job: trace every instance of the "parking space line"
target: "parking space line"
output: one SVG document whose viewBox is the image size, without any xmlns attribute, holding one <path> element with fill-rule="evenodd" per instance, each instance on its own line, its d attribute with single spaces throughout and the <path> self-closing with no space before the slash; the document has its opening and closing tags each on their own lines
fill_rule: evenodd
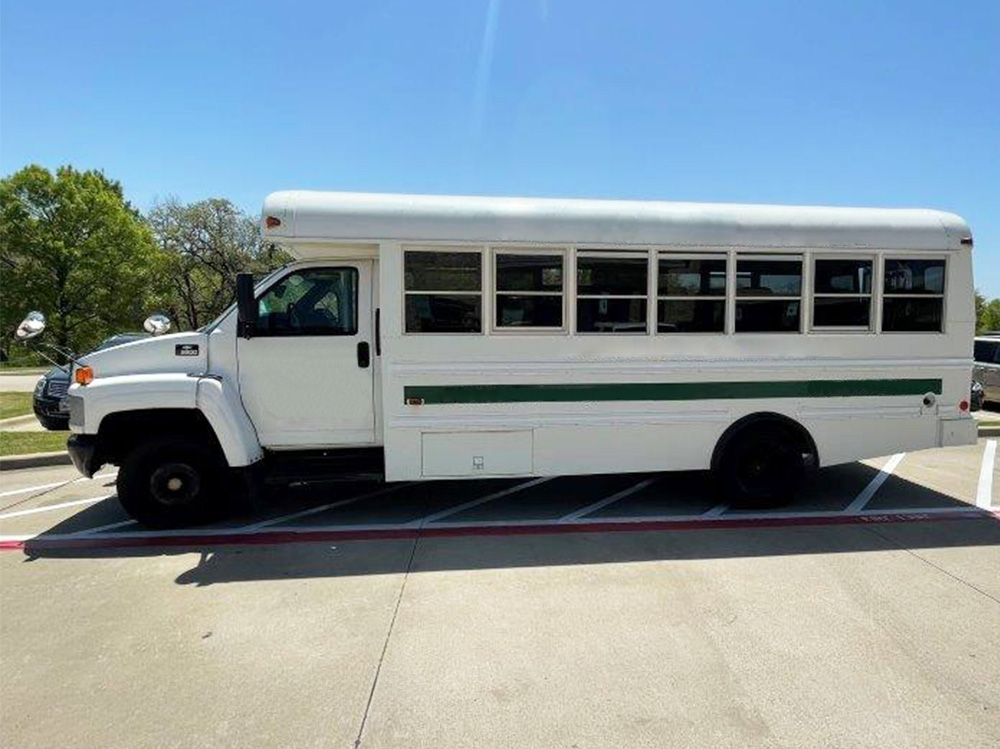
<svg viewBox="0 0 1000 749">
<path fill-rule="evenodd" d="M 411 485 L 414 482 L 407 482 L 384 487 L 377 490 L 323 505 L 309 508 L 293 513 L 242 526 L 238 529 L 245 531 L 254 531 L 265 528 L 291 520 L 312 515 L 374 497 L 390 493 Z"/>
<path fill-rule="evenodd" d="M 494 500 L 540 484 L 549 481 L 555 477 L 542 477 L 527 481 L 494 493 L 433 514 L 416 521 L 418 525 L 425 525 Z"/>
<path fill-rule="evenodd" d="M 895 469 L 904 458 L 907 453 L 897 453 L 887 460 L 887 461 L 879 472 L 846 508 L 843 513 L 848 514 L 862 511 L 885 481 L 890 477 Z"/>
<path fill-rule="evenodd" d="M 987 441 L 983 455 L 977 489 L 976 504 L 978 508 L 990 508 L 992 503 L 992 492 L 993 470 L 997 448 L 997 440 L 992 439 Z"/>
<path fill-rule="evenodd" d="M 18 489 L 0 492 L 0 498 L 33 491 L 45 490 L 62 486 L 76 482 L 91 480 L 96 480 L 102 478 L 115 477 L 115 473 L 96 475 L 91 479 L 82 476 L 68 480 Z"/>
<path fill-rule="evenodd" d="M 570 513 L 561 518 L 559 522 L 567 522 L 581 518 L 642 490 L 649 486 L 659 479 L 659 477 L 652 477 L 639 482 L 634 485 L 576 511 Z"/>
<path fill-rule="evenodd" d="M 41 485 L 28 487 L 20 489 L 0 492 L 0 498 L 28 492 L 45 490 L 65 485 L 71 483 L 77 479 L 67 479 L 69 480 Z"/>
<path fill-rule="evenodd" d="M 721 503 L 711 508 L 701 515 L 702 518 L 709 518 L 718 517 L 722 515 L 730 509 L 730 505 L 726 503 Z"/>
<path fill-rule="evenodd" d="M 40 507 L 0 514 L 0 520 L 55 510 L 69 507 L 95 503 L 116 496 L 113 494 L 106 494 L 98 497 L 78 500 Z"/>
<path fill-rule="evenodd" d="M 105 532 L 106 531 L 128 526 L 133 525 L 138 525 L 137 521 L 133 519 L 126 520 L 86 529 L 72 533 L 73 536 L 81 536 Z"/>
</svg>

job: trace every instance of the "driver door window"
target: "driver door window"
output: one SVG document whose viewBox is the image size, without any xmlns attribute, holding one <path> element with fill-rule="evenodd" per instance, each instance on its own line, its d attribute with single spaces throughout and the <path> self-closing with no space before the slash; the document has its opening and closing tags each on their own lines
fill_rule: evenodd
<svg viewBox="0 0 1000 749">
<path fill-rule="evenodd" d="M 301 270 L 288 275 L 265 292 L 258 300 L 258 317 L 256 333 L 262 336 L 287 336 L 356 335 L 358 331 L 357 299 L 358 271 L 354 267 L 338 268 L 318 268 Z"/>
</svg>

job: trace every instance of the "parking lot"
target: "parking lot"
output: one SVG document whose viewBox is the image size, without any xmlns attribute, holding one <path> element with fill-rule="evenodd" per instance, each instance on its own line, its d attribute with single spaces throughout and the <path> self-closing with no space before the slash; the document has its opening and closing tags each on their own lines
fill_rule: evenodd
<svg viewBox="0 0 1000 749">
<path fill-rule="evenodd" d="M 66 467 L 5 471 L 0 478 L 0 640 L 3 674 L 1 743 L 10 746 L 611 746 L 997 746 L 1000 742 L 1000 471 L 995 438 L 975 445 L 894 456 L 822 470 L 812 478 L 794 507 L 737 512 L 715 497 L 704 474 L 629 475 L 388 485 L 328 483 L 282 488 L 265 505 L 207 528 L 146 531 L 127 519 L 114 497 L 114 469 L 84 481 Z"/>
</svg>

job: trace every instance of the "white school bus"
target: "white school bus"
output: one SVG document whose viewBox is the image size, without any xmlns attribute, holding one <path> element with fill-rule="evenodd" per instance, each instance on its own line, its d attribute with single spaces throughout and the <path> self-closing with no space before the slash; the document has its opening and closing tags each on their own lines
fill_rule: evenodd
<svg viewBox="0 0 1000 749">
<path fill-rule="evenodd" d="M 976 432 L 969 405 L 974 313 L 970 230 L 959 216 L 938 211 L 300 192 L 277 192 L 263 203 L 263 234 L 295 256 L 295 262 L 256 282 L 241 276 L 236 304 L 203 330 L 159 336 L 90 355 L 78 363 L 70 396 L 72 458 L 88 476 L 105 463 L 119 464 L 118 497 L 135 518 L 154 525 L 186 524 L 215 512 L 236 477 L 295 477 L 340 471 L 376 473 L 388 481 L 713 469 L 724 501 L 760 505 L 788 500 L 804 470 L 897 452 L 974 443 Z"/>
</svg>

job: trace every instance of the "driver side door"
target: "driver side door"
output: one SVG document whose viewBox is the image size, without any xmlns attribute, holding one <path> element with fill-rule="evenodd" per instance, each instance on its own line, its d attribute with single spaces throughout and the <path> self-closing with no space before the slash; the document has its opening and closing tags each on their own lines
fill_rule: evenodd
<svg viewBox="0 0 1000 749">
<path fill-rule="evenodd" d="M 255 426 L 262 446 L 276 449 L 341 446 L 374 444 L 375 438 L 375 416 L 373 389 L 375 364 L 372 337 L 373 261 L 354 260 L 291 270 L 258 296 L 258 322 L 251 338 L 238 338 L 237 347 L 240 390 L 243 403 Z"/>
</svg>

